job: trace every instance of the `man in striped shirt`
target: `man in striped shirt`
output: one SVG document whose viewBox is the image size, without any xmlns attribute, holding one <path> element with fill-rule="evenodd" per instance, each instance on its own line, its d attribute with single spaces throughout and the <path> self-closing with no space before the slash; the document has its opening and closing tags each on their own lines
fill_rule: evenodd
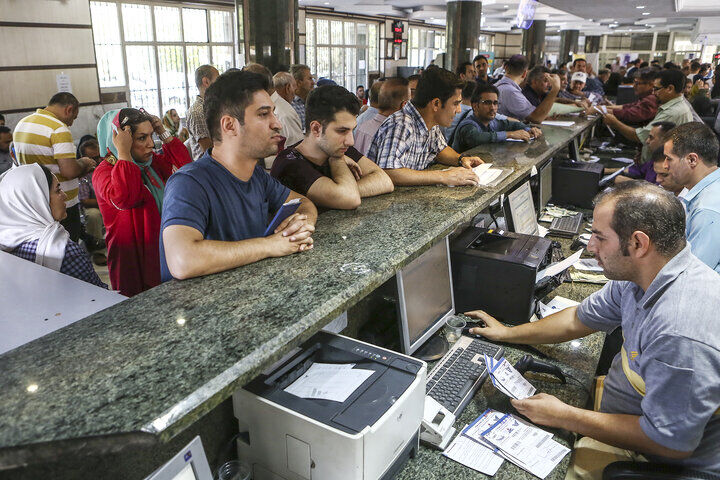
<svg viewBox="0 0 720 480">
<path fill-rule="evenodd" d="M 68 231 L 72 240 L 77 242 L 81 233 L 81 226 L 78 199 L 79 178 L 92 171 L 96 166 L 96 161 L 85 157 L 77 159 L 75 147 L 69 128 L 78 116 L 79 104 L 75 96 L 66 92 L 61 92 L 54 95 L 46 108 L 40 109 L 20 121 L 15 128 L 13 139 L 17 159 L 20 164 L 39 163 L 46 166 L 58 179 L 62 189 L 66 193 L 67 218 L 61 222 Z"/>
</svg>

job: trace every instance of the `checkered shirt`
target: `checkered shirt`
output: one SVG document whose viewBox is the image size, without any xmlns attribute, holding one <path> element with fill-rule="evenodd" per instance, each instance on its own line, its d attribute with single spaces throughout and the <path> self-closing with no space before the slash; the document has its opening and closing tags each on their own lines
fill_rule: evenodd
<svg viewBox="0 0 720 480">
<path fill-rule="evenodd" d="M 107 289 L 107 285 L 101 281 L 94 269 L 86 251 L 73 241 L 68 240 L 60 271 L 62 273 L 97 286 Z M 10 253 L 20 258 L 35 262 L 38 239 L 22 243 L 12 251 Z"/>
</svg>

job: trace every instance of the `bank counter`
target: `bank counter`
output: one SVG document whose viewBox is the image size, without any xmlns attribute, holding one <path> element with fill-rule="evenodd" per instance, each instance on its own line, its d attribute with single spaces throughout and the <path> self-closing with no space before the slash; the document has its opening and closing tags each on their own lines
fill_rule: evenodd
<svg viewBox="0 0 720 480">
<path fill-rule="evenodd" d="M 589 130 L 596 120 L 574 117 L 574 127 L 543 126 L 544 136 L 534 142 L 486 145 L 470 151 L 497 165 L 512 167 L 514 172 L 494 188 L 429 186 L 396 188 L 393 194 L 366 199 L 356 211 L 329 211 L 319 216 L 313 251 L 278 259 L 270 259 L 222 273 L 190 280 L 168 282 L 0 356 L 0 476 L 11 478 L 84 478 L 92 471 L 100 478 L 143 478 L 168 459 L 194 435 L 201 434 L 211 465 L 233 448 L 227 443 L 237 429 L 229 399 L 232 393 L 384 283 L 399 270 L 444 237 L 463 226 L 505 192 L 528 178 L 534 167 L 545 162 Z M 573 344 L 540 347 L 589 388 L 604 338 L 597 334 Z M 422 448 L 419 457 L 407 464 L 398 478 L 474 478 L 483 476 L 442 457 L 435 451 Z M 507 411 L 510 404 L 487 383 L 455 425 L 460 427 L 489 406 Z M 588 398 L 585 390 L 572 382 L 565 386 L 539 382 L 537 390 L 551 393 L 574 405 L 583 406 Z M 510 464 L 499 471 L 496 478 L 531 477 Z M 512 362 L 525 352 L 508 346 L 506 355 Z M 547 478 L 561 478 L 570 456 Z M 586 292 L 574 292 L 579 300 Z"/>
</svg>

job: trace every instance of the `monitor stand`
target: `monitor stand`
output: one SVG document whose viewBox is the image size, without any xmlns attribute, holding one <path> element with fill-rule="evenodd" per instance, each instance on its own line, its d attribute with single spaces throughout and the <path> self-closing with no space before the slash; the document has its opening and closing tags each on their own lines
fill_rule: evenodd
<svg viewBox="0 0 720 480">
<path fill-rule="evenodd" d="M 419 359 L 427 362 L 430 361 L 434 361 L 440 359 L 448 351 L 450 347 L 448 342 L 444 335 L 438 333 L 434 335 L 411 355 Z"/>
</svg>

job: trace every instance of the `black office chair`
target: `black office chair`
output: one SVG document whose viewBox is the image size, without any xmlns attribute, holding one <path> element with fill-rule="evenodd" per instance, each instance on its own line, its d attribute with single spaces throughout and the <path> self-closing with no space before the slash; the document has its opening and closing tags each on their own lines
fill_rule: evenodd
<svg viewBox="0 0 720 480">
<path fill-rule="evenodd" d="M 720 480 L 720 475 L 714 473 L 686 468 L 681 466 L 642 462 L 621 461 L 612 463 L 605 468 L 603 472 L 602 480 Z"/>
</svg>

